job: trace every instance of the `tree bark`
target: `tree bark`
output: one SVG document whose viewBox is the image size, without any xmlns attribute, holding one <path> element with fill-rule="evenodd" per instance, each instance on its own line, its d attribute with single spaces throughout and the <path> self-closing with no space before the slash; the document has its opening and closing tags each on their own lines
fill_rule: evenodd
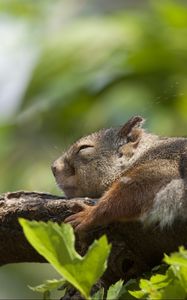
<svg viewBox="0 0 187 300">
<path fill-rule="evenodd" d="M 107 270 L 102 278 L 107 285 L 122 278 L 126 280 L 133 277 L 137 277 L 154 266 L 160 263 L 164 253 L 169 253 L 178 249 L 178 246 L 183 245 L 187 248 L 187 221 L 176 220 L 172 227 L 160 230 L 158 226 L 144 228 L 141 223 L 137 222 L 121 223 L 114 223 L 104 227 L 99 227 L 89 232 L 85 237 L 83 244 L 77 236 L 77 241 L 76 245 L 77 249 L 80 253 L 84 253 L 92 241 L 105 233 L 112 244 L 112 249 Z M 24 236 L 21 228 L 18 222 L 18 218 L 21 217 L 32 220 L 37 220 L 46 221 L 51 220 L 59 223 L 63 221 L 67 216 L 80 210 L 83 203 L 94 205 L 94 200 L 83 198 L 67 200 L 65 198 L 43 193 L 29 192 L 19 191 L 21 192 L 6 193 L 0 197 L 0 265 L 11 263 L 24 262 L 44 262 L 44 259 L 29 245 Z"/>
</svg>

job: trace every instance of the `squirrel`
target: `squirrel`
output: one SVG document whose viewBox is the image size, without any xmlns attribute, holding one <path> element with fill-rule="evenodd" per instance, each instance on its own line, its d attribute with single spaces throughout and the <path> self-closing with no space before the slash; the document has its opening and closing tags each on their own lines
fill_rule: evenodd
<svg viewBox="0 0 187 300">
<path fill-rule="evenodd" d="M 135 116 L 130 119 L 122 126 L 115 128 L 104 129 L 82 138 L 76 142 L 59 158 L 52 165 L 52 170 L 58 185 L 64 192 L 68 198 L 83 197 L 95 198 L 99 199 L 95 206 L 84 205 L 82 211 L 74 214 L 66 218 L 65 221 L 71 224 L 77 232 L 86 231 L 96 226 L 107 225 L 113 222 L 118 222 L 139 221 L 145 224 L 158 224 L 162 228 L 166 226 L 171 226 L 174 221 L 179 218 L 181 220 L 186 218 L 185 211 L 187 203 L 185 176 L 186 170 L 185 165 L 187 161 L 186 155 L 187 143 L 187 138 L 179 137 L 162 137 L 145 131 L 142 127 L 145 120 L 140 116 Z"/>
</svg>

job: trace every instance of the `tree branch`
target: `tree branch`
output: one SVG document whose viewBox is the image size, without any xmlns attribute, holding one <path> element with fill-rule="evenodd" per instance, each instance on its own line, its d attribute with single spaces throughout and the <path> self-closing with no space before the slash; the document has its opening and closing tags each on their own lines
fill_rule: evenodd
<svg viewBox="0 0 187 300">
<path fill-rule="evenodd" d="M 178 246 L 183 245 L 187 248 L 187 222 L 177 220 L 172 227 L 161 230 L 157 227 L 144 228 L 139 222 L 123 223 L 115 223 L 105 227 L 95 229 L 86 236 L 83 244 L 77 237 L 77 250 L 81 253 L 85 252 L 87 248 L 93 240 L 103 234 L 107 234 L 109 240 L 112 244 L 112 251 L 110 256 L 108 268 L 103 278 L 106 284 L 111 283 L 121 278 L 128 279 L 139 275 L 143 272 L 160 263 L 164 253 L 168 253 L 177 250 Z M 44 262 L 44 259 L 28 244 L 18 223 L 18 217 L 22 217 L 32 220 L 32 219 L 44 221 L 52 220 L 60 223 L 69 215 L 80 210 L 83 203 L 93 205 L 95 200 L 83 199 L 77 199 L 67 200 L 64 198 L 44 193 L 28 192 L 20 191 L 22 192 L 6 193 L 0 197 L 0 265 L 19 262 Z"/>
</svg>

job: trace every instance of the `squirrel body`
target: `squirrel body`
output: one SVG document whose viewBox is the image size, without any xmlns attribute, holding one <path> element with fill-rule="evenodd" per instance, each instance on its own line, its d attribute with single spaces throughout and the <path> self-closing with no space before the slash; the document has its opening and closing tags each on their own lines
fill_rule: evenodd
<svg viewBox="0 0 187 300">
<path fill-rule="evenodd" d="M 144 121 L 143 117 L 135 116 L 126 122 L 123 126 L 116 128 L 104 129 L 90 135 L 82 138 L 75 143 L 59 158 L 52 164 L 52 169 L 58 185 L 65 193 L 67 197 L 82 197 L 99 198 L 98 203 L 94 206 L 84 206 L 83 210 L 68 217 L 65 221 L 70 223 L 74 227 L 76 231 L 84 231 L 96 226 L 108 224 L 117 221 L 124 222 L 136 220 L 144 223 L 145 225 L 155 223 L 162 227 L 170 225 L 178 218 L 182 219 L 186 217 L 185 212 L 187 201 L 185 177 L 186 170 L 185 165 L 187 161 L 186 156 L 187 138 L 177 138 L 161 137 L 147 132 L 141 128 Z"/>
</svg>

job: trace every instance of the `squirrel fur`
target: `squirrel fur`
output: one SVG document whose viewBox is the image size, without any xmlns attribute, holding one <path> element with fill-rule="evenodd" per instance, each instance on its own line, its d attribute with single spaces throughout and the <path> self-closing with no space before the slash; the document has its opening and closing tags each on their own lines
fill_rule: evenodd
<svg viewBox="0 0 187 300">
<path fill-rule="evenodd" d="M 59 158 L 53 163 L 52 168 L 57 183 L 64 192 L 68 198 L 79 197 L 87 197 L 100 199 L 95 206 L 84 206 L 83 210 L 68 217 L 65 221 L 71 224 L 78 232 L 88 230 L 96 226 L 109 224 L 118 221 L 122 222 L 133 221 L 139 221 L 145 224 L 157 224 L 162 228 L 166 226 L 171 226 L 176 218 L 186 219 L 187 199 L 186 191 L 187 189 L 186 175 L 187 169 L 187 138 L 177 137 L 161 137 L 145 131 L 142 127 L 144 120 L 141 116 L 134 116 L 122 126 L 115 128 L 104 129 L 82 138 L 76 142 Z"/>
</svg>

